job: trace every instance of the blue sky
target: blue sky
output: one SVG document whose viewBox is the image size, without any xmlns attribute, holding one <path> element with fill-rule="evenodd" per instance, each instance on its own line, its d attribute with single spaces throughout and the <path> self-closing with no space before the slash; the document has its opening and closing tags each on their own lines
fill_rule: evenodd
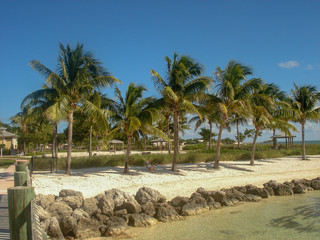
<svg viewBox="0 0 320 240">
<path fill-rule="evenodd" d="M 0 120 L 5 122 L 19 111 L 20 103 L 26 95 L 42 87 L 44 78 L 30 68 L 29 62 L 35 58 L 54 71 L 56 67 L 58 52 L 58 43 L 75 45 L 79 41 L 99 59 L 112 74 L 124 83 L 120 88 L 124 91 L 131 81 L 145 85 L 148 90 L 147 95 L 157 96 L 150 74 L 151 68 L 163 74 L 165 69 L 164 56 L 172 57 L 174 52 L 187 55 L 202 63 L 206 68 L 205 75 L 211 75 L 218 65 L 223 68 L 229 60 L 233 59 L 252 67 L 255 77 L 261 77 L 266 81 L 278 84 L 283 90 L 288 91 L 292 88 L 294 82 L 299 85 L 306 84 L 316 85 L 320 91 L 320 1 L 316 0 L 297 1 L 274 0 L 264 1 L 260 0 L 196 1 L 180 0 L 144 1 L 140 0 L 100 1 L 69 0 L 43 1 L 0 1 L 0 81 L 1 85 L 0 106 Z M 320 131 L 319 125 L 307 124 L 306 139 L 317 139 Z M 193 131 L 188 131 L 185 138 L 196 136 Z M 265 133 L 261 139 L 270 138 L 270 133 Z M 234 134 L 225 132 L 224 137 L 228 136 L 233 138 Z M 113 97 L 113 90 L 104 91 Z"/>
</svg>

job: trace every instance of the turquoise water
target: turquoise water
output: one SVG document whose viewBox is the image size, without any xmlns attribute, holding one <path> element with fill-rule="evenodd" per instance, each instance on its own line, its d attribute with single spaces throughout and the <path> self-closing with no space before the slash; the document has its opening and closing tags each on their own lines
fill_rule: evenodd
<svg viewBox="0 0 320 240">
<path fill-rule="evenodd" d="M 314 191 L 306 194 L 284 197 L 273 197 L 257 203 L 245 203 L 235 206 L 214 210 L 198 216 L 188 217 L 184 220 L 167 223 L 160 223 L 155 226 L 149 228 L 131 229 L 137 236 L 130 239 L 148 240 L 146 239 L 159 240 L 187 240 L 191 239 L 204 240 L 210 239 L 231 240 L 240 240 L 244 239 L 265 240 L 275 239 L 279 240 L 283 239 L 298 240 L 309 240 L 320 239 L 320 191 Z"/>
</svg>

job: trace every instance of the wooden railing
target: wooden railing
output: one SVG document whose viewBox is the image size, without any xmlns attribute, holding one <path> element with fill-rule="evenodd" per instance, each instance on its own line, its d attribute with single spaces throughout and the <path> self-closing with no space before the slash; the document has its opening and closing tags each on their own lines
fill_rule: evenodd
<svg viewBox="0 0 320 240">
<path fill-rule="evenodd" d="M 10 239 L 13 240 L 40 240 L 47 239 L 47 235 L 41 230 L 37 207 L 34 202 L 35 194 L 30 175 L 30 172 L 26 164 L 22 162 L 18 162 L 15 169 L 14 178 L 14 187 L 8 189 L 8 205 L 9 217 Z"/>
</svg>

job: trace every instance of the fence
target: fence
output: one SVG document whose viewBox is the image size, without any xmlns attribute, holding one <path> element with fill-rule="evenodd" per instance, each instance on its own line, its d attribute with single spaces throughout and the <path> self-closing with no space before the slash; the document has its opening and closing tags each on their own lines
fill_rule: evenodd
<svg viewBox="0 0 320 240">
<path fill-rule="evenodd" d="M 14 178 L 14 187 L 8 189 L 8 203 L 9 217 L 10 239 L 13 240 L 42 240 L 47 239 L 47 235 L 43 232 L 40 226 L 39 218 L 37 213 L 38 211 L 36 204 L 34 202 L 35 195 L 34 190 L 30 176 L 30 172 L 26 164 L 18 162 L 15 169 Z"/>
</svg>

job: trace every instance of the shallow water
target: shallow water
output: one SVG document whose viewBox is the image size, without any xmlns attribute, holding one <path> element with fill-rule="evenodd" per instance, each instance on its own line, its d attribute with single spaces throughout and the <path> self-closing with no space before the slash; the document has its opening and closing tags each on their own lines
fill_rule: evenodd
<svg viewBox="0 0 320 240">
<path fill-rule="evenodd" d="M 259 239 L 263 240 L 276 239 L 304 240 L 309 239 L 320 239 L 320 190 L 299 195 L 284 197 L 273 197 L 257 203 L 246 203 L 231 207 L 214 210 L 198 216 L 188 217 L 182 221 L 175 221 L 168 223 L 160 223 L 155 226 L 148 228 L 131 229 L 137 236 L 129 239 L 150 240 L 167 240 L 171 239 L 178 240 L 187 240 L 195 239 L 199 240 L 216 239 L 224 239 L 228 240 L 237 239 Z"/>
</svg>

